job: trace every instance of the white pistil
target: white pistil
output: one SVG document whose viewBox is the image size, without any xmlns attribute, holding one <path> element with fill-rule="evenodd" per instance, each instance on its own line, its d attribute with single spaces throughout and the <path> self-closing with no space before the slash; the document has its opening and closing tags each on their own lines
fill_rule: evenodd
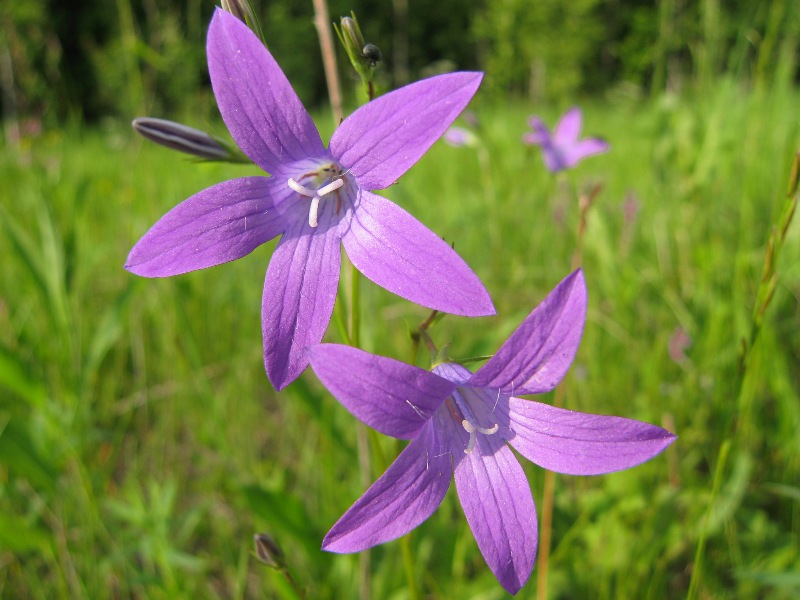
<svg viewBox="0 0 800 600">
<path fill-rule="evenodd" d="M 495 424 L 490 428 L 485 428 L 474 425 L 467 419 L 462 420 L 462 425 L 469 434 L 470 435 L 467 447 L 464 451 L 465 454 L 469 454 L 473 451 L 477 438 L 476 433 L 481 433 L 487 435 L 495 434 L 499 430 L 499 425 Z"/>
<path fill-rule="evenodd" d="M 309 225 L 312 227 L 318 227 L 318 210 L 320 201 L 323 196 L 344 186 L 344 179 L 336 179 L 315 191 L 308 188 L 296 182 L 293 178 L 288 178 L 288 185 L 292 190 L 306 197 L 311 198 L 311 202 L 309 214 Z"/>
</svg>

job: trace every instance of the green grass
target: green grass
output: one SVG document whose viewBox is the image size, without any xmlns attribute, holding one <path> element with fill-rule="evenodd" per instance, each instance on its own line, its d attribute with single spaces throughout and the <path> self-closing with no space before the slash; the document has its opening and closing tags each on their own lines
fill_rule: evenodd
<svg viewBox="0 0 800 600">
<path fill-rule="evenodd" d="M 645 420 L 673 429 L 680 439 L 661 456 L 631 471 L 593 478 L 557 477 L 550 577 L 550 598 L 672 598 L 686 596 L 696 565 L 698 598 L 794 597 L 800 590 L 800 370 L 800 234 L 793 224 L 778 263 L 779 283 L 743 378 L 739 369 L 740 341 L 749 335 L 769 231 L 782 206 L 792 158 L 800 142 L 799 93 L 792 88 L 748 93 L 723 80 L 705 95 L 640 102 L 624 98 L 584 104 L 586 132 L 608 138 L 612 152 L 588 160 L 559 182 L 545 171 L 536 150 L 519 144 L 528 113 L 539 111 L 552 124 L 559 114 L 555 108 L 477 102 L 484 152 L 438 144 L 387 194 L 454 245 L 479 275 L 494 298 L 499 317 L 477 319 L 446 317 L 432 334 L 455 358 L 491 353 L 570 268 L 577 241 L 578 192 L 592 182 L 604 186 L 590 213 L 581 256 L 590 296 L 588 321 L 578 357 L 566 381 L 566 407 Z M 326 554 L 318 550 L 324 533 L 362 491 L 355 421 L 308 372 L 282 394 L 274 393 L 263 372 L 259 318 L 263 279 L 273 243 L 232 264 L 165 280 L 142 280 L 121 268 L 132 244 L 169 208 L 192 193 L 221 180 L 256 171 L 252 168 L 191 163 L 165 149 L 143 144 L 122 124 L 101 130 L 70 128 L 2 149 L 0 227 L 0 588 L 3 597 L 294 598 L 287 581 L 253 557 L 252 534 L 267 531 L 282 545 L 294 577 L 312 598 L 357 598 L 359 557 Z M 430 598 L 499 598 L 505 596 L 481 558 L 452 489 L 440 510 L 410 537 L 421 589 Z M 411 350 L 407 333 L 427 312 L 363 281 L 363 347 L 407 361 Z M 371 583 L 374 598 L 407 598 L 397 541 L 371 552 Z M 669 339 L 682 327 L 692 339 L 683 362 L 669 358 Z M 543 471 L 526 463 L 535 501 L 541 506 Z M 726 439 L 730 452 L 714 484 L 720 450 Z M 535 597 L 535 574 L 518 597 Z M 625 200 L 639 208 L 634 220 L 624 218 Z M 392 439 L 381 444 L 387 455 L 400 449 Z M 695 560 L 702 531 L 707 538 Z"/>
</svg>

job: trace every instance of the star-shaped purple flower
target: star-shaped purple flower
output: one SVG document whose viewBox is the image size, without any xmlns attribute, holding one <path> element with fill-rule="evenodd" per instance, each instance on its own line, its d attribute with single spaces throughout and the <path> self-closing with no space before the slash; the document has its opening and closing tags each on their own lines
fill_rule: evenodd
<svg viewBox="0 0 800 600">
<path fill-rule="evenodd" d="M 573 167 L 582 160 L 593 155 L 606 152 L 609 147 L 608 143 L 599 138 L 594 138 L 579 139 L 582 122 L 582 114 L 580 108 L 574 107 L 561 117 L 552 135 L 547 127 L 539 117 L 533 116 L 529 119 L 529 123 L 533 130 L 523 136 L 524 143 L 531 145 L 538 145 L 542 147 L 544 163 L 549 171 L 556 172 Z"/>
<path fill-rule="evenodd" d="M 271 54 L 243 22 L 218 9 L 209 28 L 207 50 L 211 81 L 222 117 L 239 148 L 272 177 L 248 177 L 222 182 L 183 201 L 155 224 L 132 249 L 125 268 L 144 277 L 172 276 L 238 259 L 272 238 L 283 234 L 267 268 L 262 307 L 265 367 L 272 384 L 280 390 L 296 378 L 308 364 L 305 348 L 321 341 L 331 318 L 339 279 L 342 243 L 351 262 L 366 276 L 383 287 L 417 304 L 449 313 L 471 316 L 495 314 L 491 299 L 478 278 L 450 246 L 397 205 L 369 191 L 389 187 L 415 163 L 445 131 L 472 98 L 482 79 L 481 73 L 459 72 L 420 81 L 385 95 L 356 110 L 339 126 L 325 149 L 315 125 Z"/>
<path fill-rule="evenodd" d="M 459 499 L 481 552 L 495 576 L 509 593 L 515 594 L 530 577 L 537 549 L 537 527 L 534 503 L 525 474 L 506 442 L 529 460 L 551 471 L 575 475 L 596 475 L 629 468 L 656 456 L 676 438 L 660 427 L 625 418 L 574 412 L 514 396 L 550 392 L 564 376 L 576 353 L 585 321 L 586 289 L 580 269 L 563 280 L 527 318 L 484 366 L 473 374 L 459 364 L 439 363 L 432 372 L 346 346 L 321 343 L 310 350 L 312 368 L 331 393 L 356 417 L 385 435 L 412 440 L 390 467 L 340 519 L 324 538 L 323 549 L 335 552 L 356 552 L 404 535 L 426 520 L 442 502 L 454 473 Z"/>
</svg>

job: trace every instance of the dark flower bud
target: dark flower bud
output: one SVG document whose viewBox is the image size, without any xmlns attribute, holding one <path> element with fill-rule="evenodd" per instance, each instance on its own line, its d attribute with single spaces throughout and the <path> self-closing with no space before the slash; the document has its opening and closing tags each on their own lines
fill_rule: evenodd
<svg viewBox="0 0 800 600">
<path fill-rule="evenodd" d="M 363 46 L 362 50 L 362 54 L 369 62 L 370 67 L 374 68 L 382 59 L 382 55 L 380 50 L 375 44 L 368 43 Z"/>
<path fill-rule="evenodd" d="M 265 533 L 254 534 L 255 552 L 260 561 L 269 566 L 283 571 L 287 567 L 284 554 L 281 548 L 271 536 Z"/>
<path fill-rule="evenodd" d="M 203 131 L 172 121 L 150 117 L 139 117 L 133 120 L 132 125 L 136 132 L 151 141 L 166 147 L 211 161 L 240 162 L 250 162 L 245 157 L 235 150 Z"/>
</svg>

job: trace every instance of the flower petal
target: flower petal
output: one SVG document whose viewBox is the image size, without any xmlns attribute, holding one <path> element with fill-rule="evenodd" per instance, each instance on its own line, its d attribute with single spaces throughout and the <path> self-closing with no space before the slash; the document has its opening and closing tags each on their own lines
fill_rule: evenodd
<svg viewBox="0 0 800 600">
<path fill-rule="evenodd" d="M 483 75 L 475 72 L 459 72 L 430 78 L 416 82 L 382 96 L 361 107 L 344 120 L 331 138 L 330 149 L 333 156 L 347 169 L 355 175 L 361 188 L 369 190 L 382 189 L 392 184 L 414 164 L 448 128 L 469 102 L 477 90 Z"/>
<path fill-rule="evenodd" d="M 403 439 L 412 439 L 446 398 L 455 389 L 456 384 L 423 369 L 385 357 L 374 355 L 352 347 L 334 344 L 320 344 L 310 348 L 308 352 L 312 368 L 327 389 L 355 416 L 366 424 L 384 434 Z"/>
<path fill-rule="evenodd" d="M 261 244 L 280 234 L 287 224 L 277 206 L 282 200 L 272 191 L 270 179 L 263 177 L 249 177 L 226 181 L 201 191 L 170 210 L 139 240 L 129 254 L 125 268 L 132 272 L 145 277 L 165 277 L 217 265 L 243 257 Z"/>
<path fill-rule="evenodd" d="M 579 268 L 562 281 L 530 314 L 488 362 L 473 375 L 469 382 L 470 386 L 498 389 L 507 395 L 543 393 L 552 390 L 565 375 L 576 353 L 582 333 L 586 314 L 587 295 L 583 273 Z"/>
<path fill-rule="evenodd" d="M 535 507 L 529 484 L 521 467 L 511 451 L 499 436 L 480 436 L 475 450 L 462 458 L 455 469 L 456 488 L 468 522 L 481 552 L 488 565 L 503 587 L 511 594 L 516 594 L 529 578 L 534 564 L 538 543 L 538 534 Z"/>
<path fill-rule="evenodd" d="M 559 147 L 563 147 L 575 143 L 578 139 L 582 125 L 582 111 L 577 107 L 573 107 L 562 116 L 557 125 L 554 131 L 553 137 L 555 145 Z"/>
<path fill-rule="evenodd" d="M 429 422 L 387 470 L 337 522 L 324 538 L 322 548 L 328 551 L 342 553 L 357 552 L 381 543 L 401 537 L 425 521 L 440 505 L 450 485 L 452 470 L 449 453 L 438 450 L 435 430 Z"/>
<path fill-rule="evenodd" d="M 268 50 L 248 27 L 238 19 L 225 11 L 216 9 L 208 32 L 207 49 L 209 69 L 212 86 L 222 116 L 233 138 L 244 153 L 267 172 L 274 173 L 281 164 L 324 154 L 324 148 L 316 127 L 282 71 Z"/>
<path fill-rule="evenodd" d="M 348 228 L 343 231 L 342 241 L 349 258 L 359 271 L 382 287 L 415 303 L 447 313 L 470 316 L 480 316 L 496 314 L 491 299 L 480 280 L 451 247 L 408 213 L 394 203 L 380 196 L 362 190 Z"/>
<path fill-rule="evenodd" d="M 675 435 L 662 428 L 640 421 L 619 417 L 598 415 L 572 411 L 528 400 L 511 397 L 510 402 L 511 428 L 515 435 L 508 442 L 527 459 L 546 469 L 560 473 L 575 475 L 597 475 L 629 468 L 651 459 L 662 451 L 676 439 Z"/>
<path fill-rule="evenodd" d="M 603 140 L 598 138 L 587 138 L 576 143 L 563 150 L 564 160 L 568 168 L 574 166 L 583 159 L 593 155 L 606 152 L 609 148 L 609 144 Z"/>
<path fill-rule="evenodd" d="M 533 131 L 524 134 L 523 139 L 524 143 L 532 145 L 541 145 L 547 143 L 551 143 L 551 136 L 549 130 L 542 120 L 537 116 L 531 116 L 529 119 L 529 124 Z"/>
<path fill-rule="evenodd" d="M 319 343 L 322 339 L 330 321 L 337 292 L 341 257 L 334 212 L 320 210 L 318 227 L 310 228 L 307 219 L 295 218 L 274 252 L 267 271 L 262 304 L 262 328 L 264 343 L 264 358 L 267 375 L 275 388 L 281 390 L 298 377 L 308 364 L 307 347 Z"/>
</svg>

